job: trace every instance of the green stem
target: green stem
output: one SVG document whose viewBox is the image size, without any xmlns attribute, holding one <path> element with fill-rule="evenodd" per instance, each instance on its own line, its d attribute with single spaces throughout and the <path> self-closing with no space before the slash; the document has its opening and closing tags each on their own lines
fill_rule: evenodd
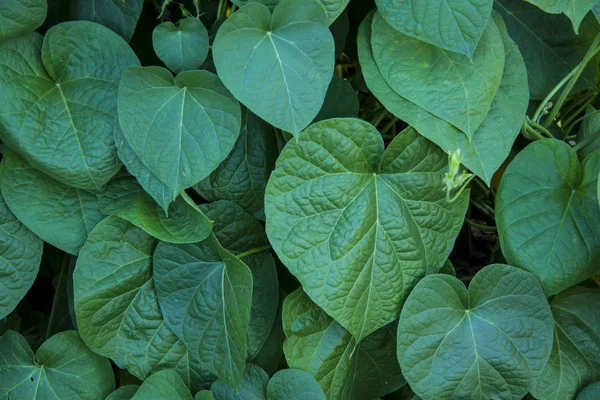
<svg viewBox="0 0 600 400">
<path fill-rule="evenodd" d="M 217 20 L 221 20 L 220 19 L 225 17 L 225 15 L 227 8 L 228 0 L 220 0 L 219 2 L 217 14 Z"/>
<path fill-rule="evenodd" d="M 594 141 L 600 137 L 600 129 L 592 134 L 589 135 L 584 138 L 578 143 L 574 146 L 573 145 L 573 150 L 577 152 L 578 151 L 580 150 L 585 146 Z"/>
<path fill-rule="evenodd" d="M 524 126 L 525 129 L 528 134 L 532 135 L 535 139 L 538 139 L 541 140 L 546 138 L 543 136 L 529 125 L 526 123 Z"/>
<path fill-rule="evenodd" d="M 371 121 L 371 124 L 375 127 L 383 120 L 388 113 L 387 109 L 383 108 L 376 112 L 374 117 Z"/>
<path fill-rule="evenodd" d="M 596 111 L 594 111 L 583 116 L 579 118 L 572 123 L 570 128 L 572 129 L 576 124 L 583 121 L 588 118 L 592 117 L 592 116 L 600 114 L 600 110 Z"/>
<path fill-rule="evenodd" d="M 446 190 L 446 198 L 447 202 L 452 203 L 454 203 L 460 196 L 467 187 L 471 181 L 475 178 L 475 175 L 472 175 L 472 176 L 468 178 L 455 195 L 451 198 L 450 197 L 450 192 Z"/>
<path fill-rule="evenodd" d="M 65 275 L 66 275 L 66 270 L 69 263 L 70 255 L 65 253 L 61 267 L 57 284 L 54 295 L 53 302 L 46 332 L 46 339 L 48 339 L 52 332 L 52 328 L 56 317 L 56 313 Z"/>
<path fill-rule="evenodd" d="M 268 250 L 272 248 L 271 245 L 267 245 L 249 250 L 238 255 L 237 256 L 238 259 L 240 259 L 256 253 L 262 252 L 263 251 Z"/>
<path fill-rule="evenodd" d="M 465 218 L 465 222 L 469 225 L 480 230 L 489 231 L 497 231 L 497 228 L 493 226 L 488 226 L 479 224 L 467 218 Z"/>
<path fill-rule="evenodd" d="M 572 130 L 575 125 L 573 121 L 576 117 L 586 110 L 589 105 L 595 100 L 597 94 L 593 93 L 592 95 L 586 96 L 586 100 L 567 118 L 564 120 L 565 132 L 567 135 Z"/>
<path fill-rule="evenodd" d="M 556 85 L 553 89 L 544 99 L 540 104 L 536 110 L 532 118 L 533 121 L 539 122 L 541 115 L 546 106 L 551 100 L 554 96 L 573 76 L 576 72 L 577 68 L 575 68 Z"/>
<path fill-rule="evenodd" d="M 542 133 L 545 135 L 549 138 L 554 138 L 554 137 L 545 127 L 534 121 L 529 121 L 529 125 L 535 129 L 540 130 L 538 131 Z"/>
<path fill-rule="evenodd" d="M 495 219 L 495 213 L 493 209 L 487 205 L 481 203 L 476 200 L 471 200 L 471 204 L 477 208 L 483 213 L 489 217 L 493 219 Z"/>
<path fill-rule="evenodd" d="M 381 131 L 381 135 L 385 135 L 390 129 L 392 129 L 399 119 L 400 118 L 394 117 L 384 126 L 384 127 Z"/>
</svg>

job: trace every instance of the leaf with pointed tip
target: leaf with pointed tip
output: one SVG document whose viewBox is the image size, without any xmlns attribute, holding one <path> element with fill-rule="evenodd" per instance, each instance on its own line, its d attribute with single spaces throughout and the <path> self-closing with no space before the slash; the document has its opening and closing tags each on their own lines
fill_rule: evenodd
<svg viewBox="0 0 600 400">
<path fill-rule="evenodd" d="M 313 122 L 339 117 L 357 117 L 359 113 L 359 99 L 352 85 L 346 80 L 336 75 L 334 75 L 329 85 L 323 105 Z"/>
<path fill-rule="evenodd" d="M 47 0 L 3 0 L 0 4 L 0 41 L 16 37 L 31 32 L 43 24 L 47 11 Z"/>
<path fill-rule="evenodd" d="M 163 400 L 167 399 L 172 400 L 193 400 L 193 397 L 181 378 L 175 371 L 169 370 L 164 370 L 155 373 L 147 378 L 145 380 L 132 398 L 132 400 Z"/>
<path fill-rule="evenodd" d="M 71 5 L 70 12 L 71 19 L 78 20 L 89 20 L 103 25 L 112 30 L 121 36 L 126 40 L 129 41 L 133 35 L 139 18 L 141 14 L 144 0 L 71 0 L 70 5 Z"/>
<path fill-rule="evenodd" d="M 164 22 L 158 25 L 154 30 L 152 36 L 154 50 L 159 58 L 163 61 L 168 68 L 175 73 L 179 73 L 183 71 L 198 69 L 206 59 L 209 49 L 209 42 L 208 33 L 205 27 L 199 19 L 189 17 L 180 20 L 177 26 L 169 21 Z"/>
<path fill-rule="evenodd" d="M 545 13 L 558 14 L 563 13 L 571 20 L 575 33 L 578 33 L 580 24 L 588 12 L 591 11 L 594 6 L 597 2 L 597 0 L 524 0 L 542 9 Z"/>
</svg>

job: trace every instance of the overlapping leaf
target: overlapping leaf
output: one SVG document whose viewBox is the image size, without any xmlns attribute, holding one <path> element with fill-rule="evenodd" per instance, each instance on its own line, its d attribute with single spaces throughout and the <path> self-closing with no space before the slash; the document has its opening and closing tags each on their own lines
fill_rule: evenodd
<svg viewBox="0 0 600 400">
<path fill-rule="evenodd" d="M 564 13 L 572 22 L 575 33 L 578 33 L 579 27 L 586 14 L 597 4 L 597 0 L 524 0 L 538 7 L 547 13 L 557 14 Z"/>
<path fill-rule="evenodd" d="M 92 21 L 101 24 L 114 31 L 128 41 L 130 40 L 134 32 L 141 13 L 144 1 L 140 0 L 70 0 L 70 15 L 72 19 Z"/>
<path fill-rule="evenodd" d="M 328 25 L 329 24 L 333 23 L 340 14 L 341 14 L 348 4 L 350 0 L 317 0 L 321 5 L 326 13 Z M 263 4 L 272 9 L 276 7 L 282 0 L 232 0 L 233 3 L 241 7 L 246 4 L 253 2 L 259 2 Z"/>
<path fill-rule="evenodd" d="M 154 49 L 157 55 L 171 71 L 178 73 L 183 71 L 196 69 L 200 67 L 207 57 L 209 48 L 209 42 L 208 33 L 202 22 L 195 18 L 184 18 L 178 22 L 177 26 L 168 21 L 162 23 L 155 28 L 152 35 Z"/>
<path fill-rule="evenodd" d="M 47 11 L 47 0 L 5 0 L 0 5 L 0 41 L 16 37 L 31 32 L 43 24 Z"/>
</svg>

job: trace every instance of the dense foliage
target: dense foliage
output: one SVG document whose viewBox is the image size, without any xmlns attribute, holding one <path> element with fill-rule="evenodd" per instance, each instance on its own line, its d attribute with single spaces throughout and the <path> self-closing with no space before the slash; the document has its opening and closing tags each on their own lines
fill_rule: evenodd
<svg viewBox="0 0 600 400">
<path fill-rule="evenodd" d="M 600 399 L 600 97 L 600 0 L 0 0 L 0 399 L 336 400 L 413 399 Z"/>
</svg>

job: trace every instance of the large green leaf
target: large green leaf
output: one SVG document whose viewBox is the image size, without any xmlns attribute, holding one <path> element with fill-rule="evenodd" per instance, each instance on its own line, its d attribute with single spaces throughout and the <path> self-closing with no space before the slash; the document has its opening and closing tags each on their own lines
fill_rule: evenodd
<svg viewBox="0 0 600 400">
<path fill-rule="evenodd" d="M 158 67 L 131 67 L 124 72 L 119 91 L 119 120 L 125 139 L 133 152 L 139 157 L 139 161 L 168 189 L 167 205 L 174 200 L 181 191 L 194 185 L 209 175 L 227 156 L 233 147 L 240 131 L 241 113 L 239 105 L 223 85 L 217 76 L 207 71 L 186 71 L 179 74 L 174 78 L 169 71 Z M 135 170 L 128 170 L 140 180 L 142 179 Z"/>
<path fill-rule="evenodd" d="M 142 10 L 144 0 L 70 0 L 70 13 L 72 19 L 81 20 L 89 20 L 103 25 L 112 30 L 121 36 L 126 40 L 129 41 L 133 35 Z"/>
<path fill-rule="evenodd" d="M 317 0 L 325 10 L 327 17 L 327 24 L 332 24 L 337 18 L 344 10 L 348 4 L 350 0 Z M 241 7 L 246 4 L 253 2 L 258 2 L 263 4 L 272 9 L 279 4 L 282 0 L 232 0 L 232 4 L 233 3 Z"/>
<path fill-rule="evenodd" d="M 44 21 L 47 11 L 47 0 L 3 0 L 0 4 L 0 41 L 19 36 L 30 32 L 38 28 Z"/>
<path fill-rule="evenodd" d="M 177 245 L 164 242 L 159 243 L 153 255 L 154 273 L 158 300 L 167 326 L 186 344 L 191 354 L 218 377 L 235 388 L 243 373 L 247 351 L 247 339 L 252 297 L 252 277 L 250 269 L 241 261 L 219 244 L 214 235 L 204 241 L 196 244 Z"/>
<path fill-rule="evenodd" d="M 245 210 L 260 219 L 264 220 L 264 193 L 268 178 L 274 167 L 278 152 L 276 137 L 273 127 L 269 125 L 244 107 L 242 111 L 242 128 L 238 139 L 232 151 L 229 155 L 210 176 L 199 183 L 195 188 L 200 195 L 210 201 L 225 200 L 230 200 L 238 204 Z"/>
<path fill-rule="evenodd" d="M 519 134 L 528 104 L 528 96 L 526 68 L 518 48 L 507 34 L 505 26 L 497 13 L 493 17 L 499 29 L 504 41 L 506 57 L 504 74 L 499 89 L 491 104 L 489 112 L 480 126 L 475 132 L 471 141 L 459 130 L 447 122 L 433 115 L 415 104 L 408 101 L 393 91 L 381 74 L 373 58 L 371 47 L 371 34 L 372 16 L 367 17 L 360 26 L 358 38 L 358 47 L 362 70 L 368 87 L 386 108 L 450 154 L 460 149 L 461 162 L 489 185 L 494 174 L 510 153 L 515 138 Z"/>
<path fill-rule="evenodd" d="M 576 400 L 595 400 L 599 398 L 600 398 L 600 382 L 596 382 L 596 383 L 591 384 L 584 388 L 578 395 Z"/>
<path fill-rule="evenodd" d="M 538 7 L 547 13 L 558 14 L 563 13 L 571 20 L 575 33 L 578 33 L 579 27 L 582 21 L 588 12 L 591 11 L 598 0 L 524 0 Z"/>
<path fill-rule="evenodd" d="M 296 369 L 287 369 L 276 372 L 270 380 L 267 387 L 267 400 L 282 400 L 286 399 L 303 400 L 326 400 L 325 395 L 316 381 L 310 374 L 304 371 Z"/>
<path fill-rule="evenodd" d="M 471 58 L 475 52 L 478 43 L 488 23 L 494 0 L 411 0 L 407 1 L 387 0 L 375 0 L 379 11 L 389 24 L 402 33 L 446 50 L 461 53 Z"/>
<path fill-rule="evenodd" d="M 583 58 L 596 36 L 600 32 L 598 21 L 591 15 L 584 19 L 580 27 L 579 36 L 574 33 L 570 22 L 565 16 L 549 14 L 522 0 L 495 0 L 495 8 L 503 17 L 511 37 L 519 47 L 527 66 L 529 87 L 532 100 L 542 100 Z M 585 69 L 574 91 L 578 91 L 595 85 L 596 60 L 592 60 Z"/>
<path fill-rule="evenodd" d="M 43 343 L 34 355 L 24 337 L 13 331 L 7 331 L 0 339 L 0 398 L 25 400 L 68 399 L 94 400 L 103 399 L 114 390 L 115 381 L 112 369 L 108 360 L 99 356 L 86 347 L 76 331 L 67 331 L 56 334 Z"/>
<path fill-rule="evenodd" d="M 179 21 L 177 26 L 169 21 L 159 24 L 154 30 L 152 35 L 153 45 L 155 51 L 157 55 L 171 71 L 177 73 L 188 70 L 198 69 L 208 56 L 209 46 L 208 32 L 201 21 L 195 18 L 183 18 Z"/>
<path fill-rule="evenodd" d="M 378 398 L 396 390 L 405 384 L 396 358 L 396 323 L 382 328 L 357 343 L 350 333 L 336 322 L 315 304 L 309 298 L 300 288 L 299 289 L 287 296 L 284 303 L 283 314 L 284 329 L 287 337 L 284 346 L 287 362 L 290 367 L 304 370 L 314 376 L 329 399 L 343 399 L 348 400 L 357 399 Z"/>
<path fill-rule="evenodd" d="M 0 293 L 0 320 L 12 312 L 31 287 L 38 273 L 43 249 L 43 242 L 17 219 L 8 207 L 2 195 L 0 195 L 0 285 L 3 289 Z"/>
<path fill-rule="evenodd" d="M 505 54 L 502 37 L 494 19 L 490 19 L 471 61 L 465 55 L 449 52 L 399 32 L 386 22 L 380 14 L 376 12 L 372 25 L 371 45 L 374 59 L 387 83 L 394 91 L 404 98 L 460 129 L 471 141 L 474 134 L 486 117 L 500 84 L 504 72 Z"/>
<path fill-rule="evenodd" d="M 280 129 L 297 134 L 309 125 L 321 108 L 333 73 L 334 61 L 334 41 L 326 23 L 322 8 L 316 0 L 283 0 L 275 9 L 272 14 L 266 6 L 256 3 L 247 4 L 224 22 L 219 29 L 213 47 L 213 56 L 218 73 L 226 86 L 240 101 L 261 118 Z"/>
<path fill-rule="evenodd" d="M 195 390 L 208 386 L 215 379 L 188 351 L 186 347 L 166 325 L 159 307 L 155 290 L 152 267 L 152 255 L 158 241 L 128 222 L 116 217 L 107 217 L 93 230 L 79 255 L 73 277 L 75 310 L 80 333 L 83 339 L 94 352 L 110 358 L 120 367 L 127 369 L 135 376 L 143 380 L 155 372 L 165 369 L 175 369 L 189 387 Z"/>
<path fill-rule="evenodd" d="M 0 123 L 3 142 L 26 159 L 32 166 L 43 171 L 52 177 L 71 186 L 88 190 L 99 190 L 117 173 L 121 166 L 114 143 L 114 133 L 117 129 L 117 94 L 119 81 L 124 70 L 129 66 L 139 64 L 137 57 L 122 38 L 101 25 L 85 21 L 61 23 L 50 28 L 43 39 L 37 32 L 0 44 Z"/>
<path fill-rule="evenodd" d="M 600 314 L 600 289 L 589 289 L 581 287 L 573 287 L 558 295 L 551 301 L 551 308 L 554 319 L 554 344 L 551 357 L 541 374 L 537 378 L 531 392 L 537 399 L 571 399 L 586 385 L 600 379 Z"/>
<path fill-rule="evenodd" d="M 597 182 L 600 169 L 600 153 L 594 153 L 580 164 L 576 154 L 568 144 L 553 138 L 532 143 L 519 153 L 508 167 L 501 181 L 496 199 L 496 219 L 502 252 L 508 262 L 533 273 L 540 279 L 547 295 L 555 294 L 600 272 L 600 210 L 597 197 Z"/>
<path fill-rule="evenodd" d="M 100 211 L 97 196 L 84 190 L 69 187 L 45 175 L 32 167 L 24 160 L 14 153 L 4 149 L 0 172 L 2 176 L 0 187 L 3 196 L 9 208 L 24 225 L 43 240 L 68 253 L 77 255 L 81 247 L 94 226 L 104 218 L 104 214 Z"/>
<path fill-rule="evenodd" d="M 437 272 L 444 264 L 462 224 L 468 201 L 467 191 L 455 203 L 448 203 L 445 196 L 443 178 L 447 165 L 447 157 L 443 151 L 411 129 L 399 134 L 384 152 L 383 139 L 374 127 L 358 119 L 331 119 L 314 124 L 286 146 L 268 183 L 265 202 L 269 240 L 283 263 L 296 276 L 311 299 L 351 333 L 358 341 L 397 318 L 400 306 L 414 285 L 428 272 Z"/>
<path fill-rule="evenodd" d="M 163 241 L 175 243 L 193 243 L 206 239 L 211 232 L 212 223 L 187 195 L 178 197 L 170 206 L 168 215 L 159 206 L 142 188 L 133 177 L 126 176 L 116 178 L 108 184 L 104 191 L 99 196 L 100 210 L 107 215 L 115 215 L 128 221 L 139 227 L 151 235 Z"/>
<path fill-rule="evenodd" d="M 152 375 L 145 380 L 132 398 L 132 400 L 163 400 L 167 399 L 172 400 L 192 400 L 193 398 L 189 390 L 179 375 L 175 371 L 169 370 L 163 370 Z"/>
<path fill-rule="evenodd" d="M 419 282 L 409 296 L 403 307 L 398 328 L 398 358 L 404 375 L 412 390 L 422 398 L 485 399 L 522 399 L 529 390 L 535 377 L 541 372 L 549 358 L 552 346 L 552 314 L 540 284 L 532 274 L 507 265 L 496 264 L 485 267 L 473 279 L 467 289 L 459 279 L 448 275 L 437 274 L 428 276 Z"/>
<path fill-rule="evenodd" d="M 242 377 L 236 389 L 233 389 L 230 385 L 220 380 L 216 381 L 211 387 L 211 391 L 215 399 L 216 400 L 245 400 L 249 399 L 266 400 L 266 391 L 269 379 L 269 376 L 259 367 L 253 364 L 248 364 L 245 369 Z"/>
</svg>

